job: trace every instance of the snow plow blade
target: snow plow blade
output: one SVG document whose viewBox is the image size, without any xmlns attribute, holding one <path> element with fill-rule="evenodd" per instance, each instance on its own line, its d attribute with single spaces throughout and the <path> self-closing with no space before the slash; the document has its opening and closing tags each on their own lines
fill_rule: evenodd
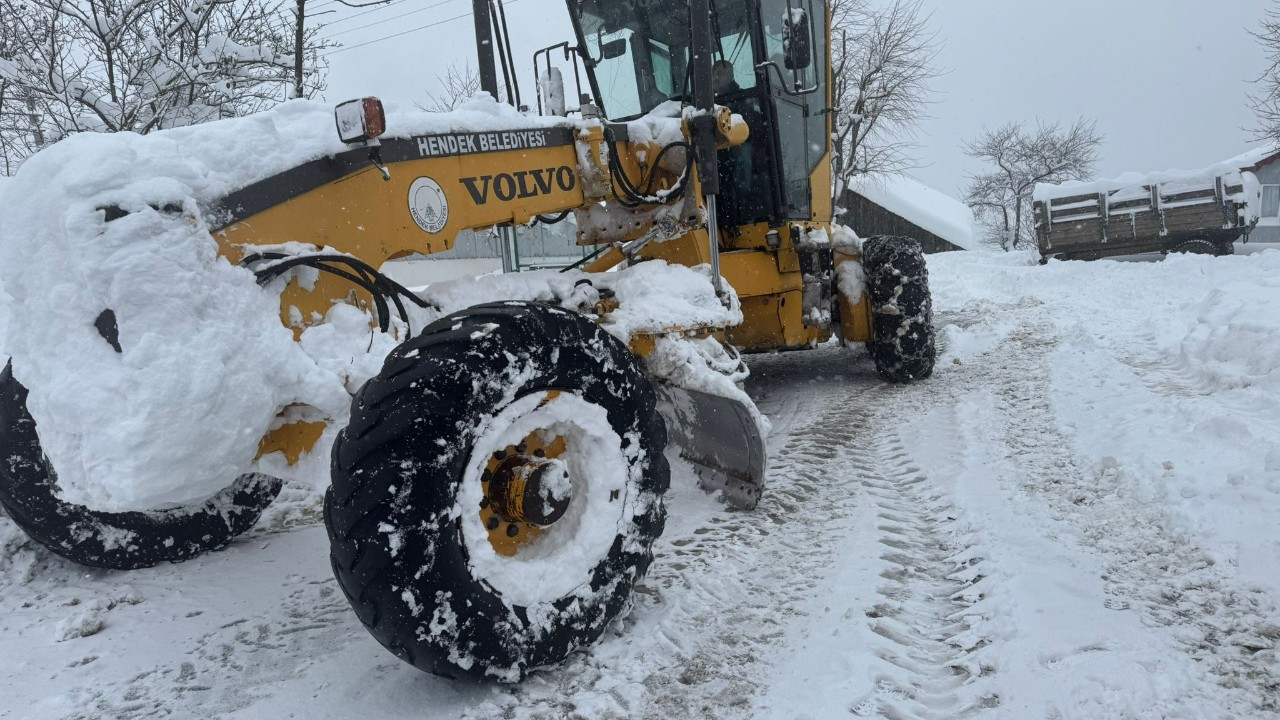
<svg viewBox="0 0 1280 720">
<path fill-rule="evenodd" d="M 747 406 L 736 400 L 689 389 L 658 384 L 659 408 L 667 424 L 668 440 L 679 448 L 681 457 L 695 466 L 704 487 L 710 490 L 721 490 L 727 502 L 735 508 L 750 510 L 756 506 L 763 491 L 766 467 L 765 442 L 758 425 Z"/>
</svg>

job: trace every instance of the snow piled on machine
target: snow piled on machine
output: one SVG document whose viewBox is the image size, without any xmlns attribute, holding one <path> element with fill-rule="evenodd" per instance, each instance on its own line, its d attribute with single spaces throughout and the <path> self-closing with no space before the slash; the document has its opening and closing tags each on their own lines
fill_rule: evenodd
<svg viewBox="0 0 1280 720">
<path fill-rule="evenodd" d="M 496 299 L 520 300 L 552 303 L 578 313 L 592 315 L 603 294 L 611 294 L 619 307 L 600 319 L 601 327 L 627 344 L 637 335 L 656 335 L 655 350 L 643 359 L 648 375 L 672 385 L 738 400 L 747 407 L 763 435 L 768 435 L 769 423 L 739 386 L 748 374 L 741 360 L 716 339 L 685 336 L 679 329 L 699 328 L 722 329 L 742 323 L 740 302 L 732 287 L 724 285 L 726 292 L 723 302 L 716 296 L 708 265 L 688 267 L 653 259 L 609 273 L 564 272 L 549 270 L 461 279 L 433 284 L 419 293 L 446 314 Z M 425 320 L 433 319 L 437 311 L 419 313 Z"/>
<path fill-rule="evenodd" d="M 295 166 L 348 149 L 338 139 L 330 106 L 297 100 L 262 114 L 140 136 L 132 133 L 76 135 L 30 158 L 14 179 L 0 186 L 0 286 L 10 297 L 11 320 L 2 352 L 12 356 L 14 376 L 29 389 L 28 406 L 57 476 L 62 500 L 106 511 L 155 509 L 201 501 L 254 469 L 259 439 L 272 427 L 281 408 L 303 403 L 338 425 L 346 424 L 351 392 L 376 372 L 395 341 L 373 334 L 363 313 L 342 304 L 331 309 L 324 324 L 308 328 L 298 344 L 279 318 L 280 281 L 260 288 L 252 272 L 220 258 L 206 215 L 222 196 Z M 413 315 L 414 332 L 444 314 L 494 300 L 537 300 L 590 312 L 603 290 L 612 290 L 622 305 L 603 326 L 624 341 L 637 333 L 662 333 L 676 326 L 724 327 L 741 321 L 735 297 L 725 306 L 714 294 L 706 271 L 652 262 L 606 276 L 579 273 L 533 273 L 435 285 L 426 296 L 440 307 Z M 388 135 L 402 137 L 434 133 L 573 125 L 564 119 L 526 116 L 482 93 L 451 114 L 388 113 Z M 113 348 L 113 322 L 120 350 Z"/>
<path fill-rule="evenodd" d="M 221 260 L 198 207 L 218 182 L 172 138 L 120 134 L 74 136 L 29 159 L 8 189 L 0 229 L 0 282 L 12 298 L 5 352 L 12 356 L 15 376 L 29 388 L 28 407 L 36 421 L 44 450 L 56 468 L 63 500 L 113 512 L 195 502 L 213 494 L 250 469 L 259 439 L 279 408 L 302 396 L 317 396 L 333 407 L 343 393 L 302 352 L 278 319 L 278 299 L 259 288 L 252 274 Z M 95 325 L 117 326 L 119 353 Z M 105 218 L 118 210 L 128 214 L 109 222 Z"/>
<path fill-rule="evenodd" d="M 656 260 L 643 262 L 616 272 L 604 273 L 546 270 L 471 278 L 435 283 L 420 291 L 420 295 L 440 310 L 420 312 L 417 316 L 427 320 L 493 300 L 517 300 L 553 303 L 574 311 L 590 314 L 604 292 L 611 292 L 619 304 L 618 308 L 602 319 L 601 326 L 625 343 L 638 334 L 661 334 L 676 328 L 702 327 L 723 328 L 741 323 L 742 316 L 738 298 L 729 287 L 725 305 L 715 296 L 708 265 L 688 267 Z"/>
</svg>

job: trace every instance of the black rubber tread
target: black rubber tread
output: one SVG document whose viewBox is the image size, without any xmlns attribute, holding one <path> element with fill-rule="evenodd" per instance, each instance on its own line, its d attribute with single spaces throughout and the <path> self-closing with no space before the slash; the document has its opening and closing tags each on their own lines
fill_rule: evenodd
<svg viewBox="0 0 1280 720">
<path fill-rule="evenodd" d="M 121 570 L 144 568 L 164 562 L 179 562 L 227 545 L 233 538 L 253 527 L 261 513 L 280 492 L 281 480 L 261 474 L 244 474 L 230 486 L 200 505 L 161 511 L 109 513 L 90 510 L 84 506 L 67 503 L 58 498 L 56 479 L 41 449 L 35 423 L 26 408 L 27 389 L 13 377 L 11 362 L 0 374 L 0 455 L 6 460 L 0 464 L 0 502 L 9 518 L 32 538 L 55 553 L 82 565 Z"/>
<path fill-rule="evenodd" d="M 1184 254 L 1199 254 L 1218 255 L 1223 254 L 1220 250 L 1219 246 L 1209 240 L 1200 238 L 1196 238 L 1183 241 L 1174 247 L 1170 252 Z"/>
<path fill-rule="evenodd" d="M 513 301 L 478 306 L 439 320 L 390 353 L 379 376 L 369 381 L 353 399 L 350 425 L 338 434 L 333 449 L 331 487 L 326 495 L 324 512 L 334 574 L 362 623 L 382 645 L 416 668 L 446 676 L 517 680 L 533 669 L 557 664 L 574 651 L 594 643 L 629 604 L 632 588 L 652 562 L 652 545 L 666 523 L 661 497 L 669 485 L 665 427 L 656 407 L 656 394 L 626 346 L 588 319 L 551 305 Z M 570 391 L 604 409 L 640 479 L 626 490 L 640 510 L 621 525 L 608 556 L 595 567 L 586 597 L 574 593 L 536 608 L 543 625 L 531 623 L 529 609 L 505 604 L 500 594 L 470 572 L 459 521 L 450 515 L 480 424 L 507 403 L 533 392 L 551 389 Z M 455 618 L 445 632 L 432 631 L 433 619 Z M 398 535 L 398 549 L 390 548 L 388 532 Z"/>
<path fill-rule="evenodd" d="M 886 380 L 896 383 L 906 383 L 927 378 L 932 374 L 936 356 L 935 332 L 932 322 L 932 306 L 926 262 L 919 243 L 911 238 L 888 236 L 874 236 L 863 242 L 862 262 L 872 316 L 872 338 L 866 343 L 877 372 Z"/>
</svg>

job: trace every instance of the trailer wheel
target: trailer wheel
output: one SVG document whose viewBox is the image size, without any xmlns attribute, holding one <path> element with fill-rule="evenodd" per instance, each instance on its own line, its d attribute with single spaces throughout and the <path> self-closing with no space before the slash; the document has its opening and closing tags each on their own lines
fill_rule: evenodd
<svg viewBox="0 0 1280 720">
<path fill-rule="evenodd" d="M 868 342 L 868 349 L 878 373 L 889 382 L 905 383 L 930 377 L 936 357 L 935 332 L 932 323 L 932 306 L 925 258 L 918 242 L 909 238 L 877 235 L 864 241 L 862 259 L 871 306 L 872 322 L 872 337 Z"/>
<path fill-rule="evenodd" d="M 1182 254 L 1197 254 L 1218 255 L 1222 254 L 1216 244 L 1206 239 L 1196 238 L 1181 242 L 1172 249 L 1171 252 Z"/>
<path fill-rule="evenodd" d="M 235 483 L 201 505 L 162 511 L 109 513 L 96 511 L 58 499 L 56 476 L 40 446 L 36 424 L 26 408 L 27 389 L 13 377 L 11 362 L 0 373 L 0 452 L 7 461 L 0 463 L 0 504 L 10 519 L 32 538 L 55 553 L 83 565 L 122 570 L 150 567 L 165 561 L 178 562 L 226 545 L 236 536 L 250 529 L 281 489 L 281 480 L 257 473 L 241 476 Z"/>
<path fill-rule="evenodd" d="M 375 639 L 404 661 L 435 674 L 517 681 L 534 669 L 559 663 L 575 650 L 591 645 L 629 605 L 632 588 L 652 562 L 652 545 L 666 523 L 662 497 L 669 484 L 665 427 L 657 411 L 655 391 L 626 346 L 586 318 L 543 303 L 508 302 L 478 306 L 438 321 L 391 353 L 380 375 L 368 382 L 354 398 L 350 425 L 340 432 L 333 449 L 332 484 L 323 504 L 335 576 L 359 618 Z"/>
</svg>

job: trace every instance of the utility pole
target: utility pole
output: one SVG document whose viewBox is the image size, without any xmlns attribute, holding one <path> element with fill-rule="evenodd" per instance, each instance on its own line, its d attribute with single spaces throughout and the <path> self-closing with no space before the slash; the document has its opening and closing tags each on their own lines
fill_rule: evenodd
<svg viewBox="0 0 1280 720">
<path fill-rule="evenodd" d="M 295 44 L 294 53 L 294 99 L 304 98 L 304 47 L 305 11 L 306 0 L 296 0 Z"/>
<path fill-rule="evenodd" d="M 488 93 L 496 99 L 499 97 L 496 70 L 493 34 L 493 30 L 489 0 L 473 0 L 473 14 L 474 18 L 481 90 Z"/>
</svg>

